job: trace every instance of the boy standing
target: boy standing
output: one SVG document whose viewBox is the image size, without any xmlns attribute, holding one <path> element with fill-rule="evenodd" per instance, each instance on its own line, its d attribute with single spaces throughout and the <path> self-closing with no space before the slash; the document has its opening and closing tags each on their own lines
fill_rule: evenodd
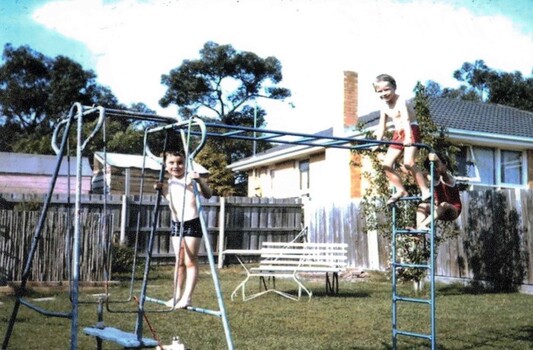
<svg viewBox="0 0 533 350">
<path fill-rule="evenodd" d="M 212 191 L 205 179 L 196 172 L 185 173 L 185 156 L 179 152 L 171 151 L 166 153 L 165 165 L 170 178 L 168 182 L 168 193 L 166 197 L 169 202 L 172 220 L 171 229 L 171 239 L 176 258 L 174 277 L 175 294 L 173 298 L 167 301 L 166 305 L 173 308 L 185 308 L 191 304 L 191 298 L 196 284 L 198 273 L 198 253 L 203 233 L 193 186 L 198 186 L 202 196 L 209 199 L 212 195 Z M 182 231 L 181 247 L 179 246 L 180 238 L 180 231 Z"/>
</svg>

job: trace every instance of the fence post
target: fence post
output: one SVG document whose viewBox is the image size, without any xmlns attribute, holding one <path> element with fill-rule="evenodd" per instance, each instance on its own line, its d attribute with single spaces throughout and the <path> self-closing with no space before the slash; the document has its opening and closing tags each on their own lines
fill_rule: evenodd
<svg viewBox="0 0 533 350">
<path fill-rule="evenodd" d="M 224 256 L 223 252 L 225 248 L 225 197 L 220 196 L 219 199 L 220 203 L 219 208 L 219 218 L 218 222 L 219 234 L 219 240 L 217 245 L 218 261 L 218 267 L 220 270 L 223 266 Z"/>
<path fill-rule="evenodd" d="M 378 234 L 376 230 L 367 231 L 368 248 L 369 268 L 372 270 L 380 270 L 379 251 Z"/>
<path fill-rule="evenodd" d="M 126 229 L 128 225 L 128 196 L 124 195 L 122 195 L 121 217 L 120 228 L 120 237 L 119 244 L 124 247 L 127 243 Z"/>
</svg>

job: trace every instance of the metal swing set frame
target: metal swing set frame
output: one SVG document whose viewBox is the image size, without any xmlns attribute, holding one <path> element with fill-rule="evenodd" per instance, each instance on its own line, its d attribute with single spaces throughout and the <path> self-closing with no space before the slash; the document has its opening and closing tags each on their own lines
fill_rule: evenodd
<svg viewBox="0 0 533 350">
<path fill-rule="evenodd" d="M 380 145 L 399 144 L 396 142 L 289 132 L 207 122 L 197 117 L 187 120 L 125 110 L 109 109 L 99 106 L 84 106 L 79 103 L 74 103 L 69 112 L 68 116 L 59 122 L 53 134 L 52 146 L 56 154 L 56 163 L 49 187 L 25 262 L 19 291 L 24 291 L 30 278 L 32 263 L 40 240 L 61 164 L 66 152 L 70 131 L 76 122 L 76 183 L 74 216 L 69 283 L 71 306 L 69 311 L 55 311 L 42 309 L 17 294 L 2 345 L 2 350 L 7 350 L 13 332 L 20 306 L 25 306 L 45 316 L 70 319 L 70 350 L 77 350 L 79 329 L 79 304 L 89 303 L 80 299 L 81 180 L 82 168 L 82 153 L 90 141 L 102 130 L 105 145 L 105 122 L 107 117 L 116 117 L 139 121 L 160 123 L 160 126 L 145 129 L 144 139 L 143 166 L 141 177 L 141 201 L 144 176 L 144 159 L 148 156 L 154 157 L 147 144 L 147 135 L 172 130 L 179 130 L 186 154 L 186 167 L 193 169 L 193 159 L 203 146 L 207 137 L 225 138 L 257 142 L 262 141 L 271 143 L 354 150 L 368 149 Z M 398 335 L 431 340 L 431 350 L 436 350 L 435 303 L 435 272 L 433 264 L 435 257 L 435 232 L 434 223 L 429 230 L 409 230 L 396 228 L 396 205 L 393 209 L 392 263 L 393 269 L 392 339 L 393 349 L 396 349 Z M 170 312 L 174 310 L 146 310 L 145 303 L 149 302 L 164 305 L 165 301 L 147 296 L 147 291 L 152 251 L 161 201 L 161 190 L 158 190 L 151 230 L 147 242 L 144 273 L 139 298 L 133 296 L 134 265 L 131 278 L 130 295 L 127 300 L 118 301 L 114 303 L 125 303 L 135 299 L 137 306 L 136 311 L 115 310 L 111 308 L 106 284 L 106 296 L 98 302 L 99 325 L 85 328 L 84 333 L 97 337 L 97 346 L 100 350 L 102 340 L 114 341 L 126 348 L 152 348 L 162 344 L 158 341 L 143 336 L 143 323 L 148 312 Z M 202 213 L 198 189 L 194 186 L 207 255 L 218 303 L 219 310 L 211 310 L 188 306 L 186 310 L 221 318 L 228 350 L 234 349 L 230 325 L 225 308 L 212 248 L 207 237 L 207 228 Z M 430 289 L 430 296 L 429 300 L 400 297 L 396 293 L 396 268 L 421 268 L 429 271 Z M 398 301 L 428 304 L 430 308 L 430 335 L 398 330 L 396 309 Z M 397 234 L 418 235 L 429 235 L 430 257 L 427 264 L 402 264 L 396 260 L 396 238 Z M 101 319 L 104 303 L 108 312 L 129 313 L 136 313 L 135 331 L 131 333 L 104 326 Z M 83 134 L 84 119 L 98 115 L 95 127 L 86 138 Z M 191 152 L 189 150 L 189 143 L 192 136 L 199 138 L 198 146 Z M 432 189 L 433 183 L 434 165 L 431 161 L 430 172 Z M 164 177 L 164 161 L 158 178 L 161 183 Z M 414 146 L 432 151 L 430 147 L 424 144 L 412 144 Z M 434 203 L 432 194 L 430 213 L 433 223 Z M 134 248 L 137 249 L 139 231 L 137 229 Z M 405 197 L 401 199 L 411 201 L 420 199 L 415 197 Z M 106 281 L 111 274 L 105 269 Z M 61 140 L 58 145 L 58 139 L 62 131 Z M 110 246 L 104 248 L 109 254 Z M 106 217 L 103 226 L 107 225 Z M 165 150 L 167 141 L 165 136 Z"/>
</svg>

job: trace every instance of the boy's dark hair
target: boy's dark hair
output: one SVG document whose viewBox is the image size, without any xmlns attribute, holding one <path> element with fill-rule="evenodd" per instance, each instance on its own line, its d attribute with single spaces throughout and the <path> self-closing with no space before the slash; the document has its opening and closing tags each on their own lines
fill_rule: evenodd
<svg viewBox="0 0 533 350">
<path fill-rule="evenodd" d="M 449 159 L 447 155 L 443 153 L 435 152 L 435 153 L 442 163 L 446 165 L 447 167 L 449 164 Z M 424 161 L 424 167 L 429 173 L 430 169 L 430 162 L 429 158 L 426 158 Z"/>
<path fill-rule="evenodd" d="M 375 80 L 377 82 L 387 82 L 391 84 L 396 90 L 397 86 L 395 79 L 390 75 L 388 74 L 381 74 L 377 76 Z"/>
<path fill-rule="evenodd" d="M 185 156 L 182 150 L 178 149 L 168 149 L 170 150 L 166 150 L 162 156 L 179 156 L 183 158 L 185 158 Z"/>
</svg>

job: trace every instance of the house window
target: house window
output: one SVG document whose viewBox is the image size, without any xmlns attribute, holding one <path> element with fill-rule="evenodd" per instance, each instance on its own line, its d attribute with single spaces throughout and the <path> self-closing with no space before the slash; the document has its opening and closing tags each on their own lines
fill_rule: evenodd
<svg viewBox="0 0 533 350">
<path fill-rule="evenodd" d="M 524 165 L 525 157 L 522 151 L 506 150 L 494 148 L 471 146 L 466 146 L 461 148 L 460 152 L 456 155 L 458 170 L 458 179 L 465 180 L 474 185 L 496 187 L 510 187 L 523 186 L 525 182 Z"/>
<path fill-rule="evenodd" d="M 521 152 L 501 150 L 501 170 L 502 182 L 508 184 L 522 184 L 522 156 Z"/>
<path fill-rule="evenodd" d="M 299 162 L 300 185 L 300 190 L 304 191 L 308 190 L 310 186 L 309 167 L 309 160 L 304 160 Z"/>
</svg>

